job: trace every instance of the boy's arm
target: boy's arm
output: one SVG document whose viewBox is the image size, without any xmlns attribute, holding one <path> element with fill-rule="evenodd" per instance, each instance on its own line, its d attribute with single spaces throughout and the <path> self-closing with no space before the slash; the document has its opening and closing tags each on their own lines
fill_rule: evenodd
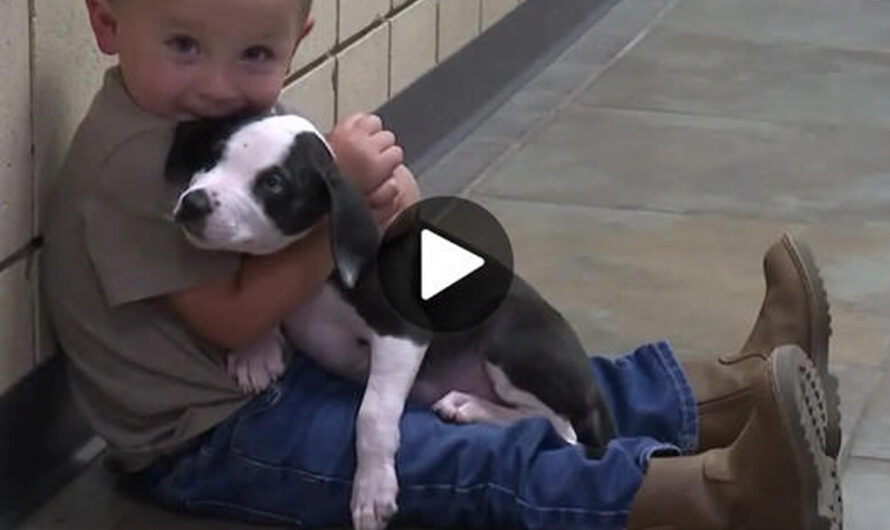
<svg viewBox="0 0 890 530">
<path fill-rule="evenodd" d="M 246 256 L 237 275 L 224 280 L 195 287 L 169 295 L 166 299 L 184 320 L 191 330 L 207 341 L 225 348 L 237 349 L 246 347 L 273 328 L 296 307 L 317 293 L 332 270 L 333 264 L 330 248 L 328 221 L 324 219 L 303 239 L 274 254 L 262 256 Z"/>
</svg>

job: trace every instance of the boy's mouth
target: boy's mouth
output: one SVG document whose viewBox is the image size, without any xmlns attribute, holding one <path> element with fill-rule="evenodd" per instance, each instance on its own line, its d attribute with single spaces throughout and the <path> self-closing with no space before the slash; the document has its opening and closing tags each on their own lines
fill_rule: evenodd
<svg viewBox="0 0 890 530">
<path fill-rule="evenodd" d="M 241 113 L 252 111 L 258 112 L 262 110 L 242 99 L 227 101 L 197 101 L 181 110 L 190 115 L 191 119 L 212 119 L 221 118 Z"/>
</svg>

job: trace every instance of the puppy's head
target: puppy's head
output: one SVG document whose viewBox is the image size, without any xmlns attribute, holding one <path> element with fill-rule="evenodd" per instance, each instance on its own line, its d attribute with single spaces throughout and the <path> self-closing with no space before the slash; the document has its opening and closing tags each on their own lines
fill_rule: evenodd
<svg viewBox="0 0 890 530">
<path fill-rule="evenodd" d="M 372 259 L 377 250 L 378 232 L 361 194 L 340 174 L 326 140 L 309 121 L 297 115 L 275 115 L 271 116 L 237 116 L 220 120 L 205 120 L 181 124 L 177 129 L 167 162 L 166 177 L 185 188 L 174 209 L 174 218 L 192 243 L 202 248 L 260 254 L 272 253 L 305 236 L 314 224 L 326 213 L 331 213 L 332 248 L 337 267 L 345 284 L 352 287 L 364 266 Z"/>
</svg>

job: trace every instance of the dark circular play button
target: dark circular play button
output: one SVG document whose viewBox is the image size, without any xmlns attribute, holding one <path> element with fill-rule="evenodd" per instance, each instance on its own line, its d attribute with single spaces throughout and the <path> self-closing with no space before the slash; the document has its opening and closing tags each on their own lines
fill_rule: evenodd
<svg viewBox="0 0 890 530">
<path fill-rule="evenodd" d="M 511 246 L 506 232 L 494 216 L 476 203 L 458 197 L 435 197 L 420 201 L 403 212 L 386 232 L 377 263 L 380 283 L 390 305 L 405 319 L 428 330 L 442 332 L 465 330 L 483 322 L 503 301 L 513 280 L 513 259 Z"/>
</svg>

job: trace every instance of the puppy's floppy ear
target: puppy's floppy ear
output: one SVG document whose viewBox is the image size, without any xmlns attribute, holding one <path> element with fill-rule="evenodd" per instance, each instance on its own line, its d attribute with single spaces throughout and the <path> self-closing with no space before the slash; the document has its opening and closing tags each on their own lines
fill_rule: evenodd
<svg viewBox="0 0 890 530">
<path fill-rule="evenodd" d="M 358 189 L 340 172 L 328 148 L 318 136 L 312 133 L 307 133 L 301 136 L 309 143 L 312 163 L 319 171 L 325 183 L 330 199 L 330 212 L 332 252 L 341 281 L 349 288 L 354 288 L 361 273 L 376 257 L 380 240 L 380 236 L 368 205 Z"/>
<path fill-rule="evenodd" d="M 165 165 L 165 178 L 170 182 L 181 187 L 187 187 L 195 172 L 212 167 L 222 156 L 225 142 L 234 132 L 248 123 L 263 116 L 254 113 L 242 112 L 228 117 L 196 120 L 178 123 Z"/>
</svg>

